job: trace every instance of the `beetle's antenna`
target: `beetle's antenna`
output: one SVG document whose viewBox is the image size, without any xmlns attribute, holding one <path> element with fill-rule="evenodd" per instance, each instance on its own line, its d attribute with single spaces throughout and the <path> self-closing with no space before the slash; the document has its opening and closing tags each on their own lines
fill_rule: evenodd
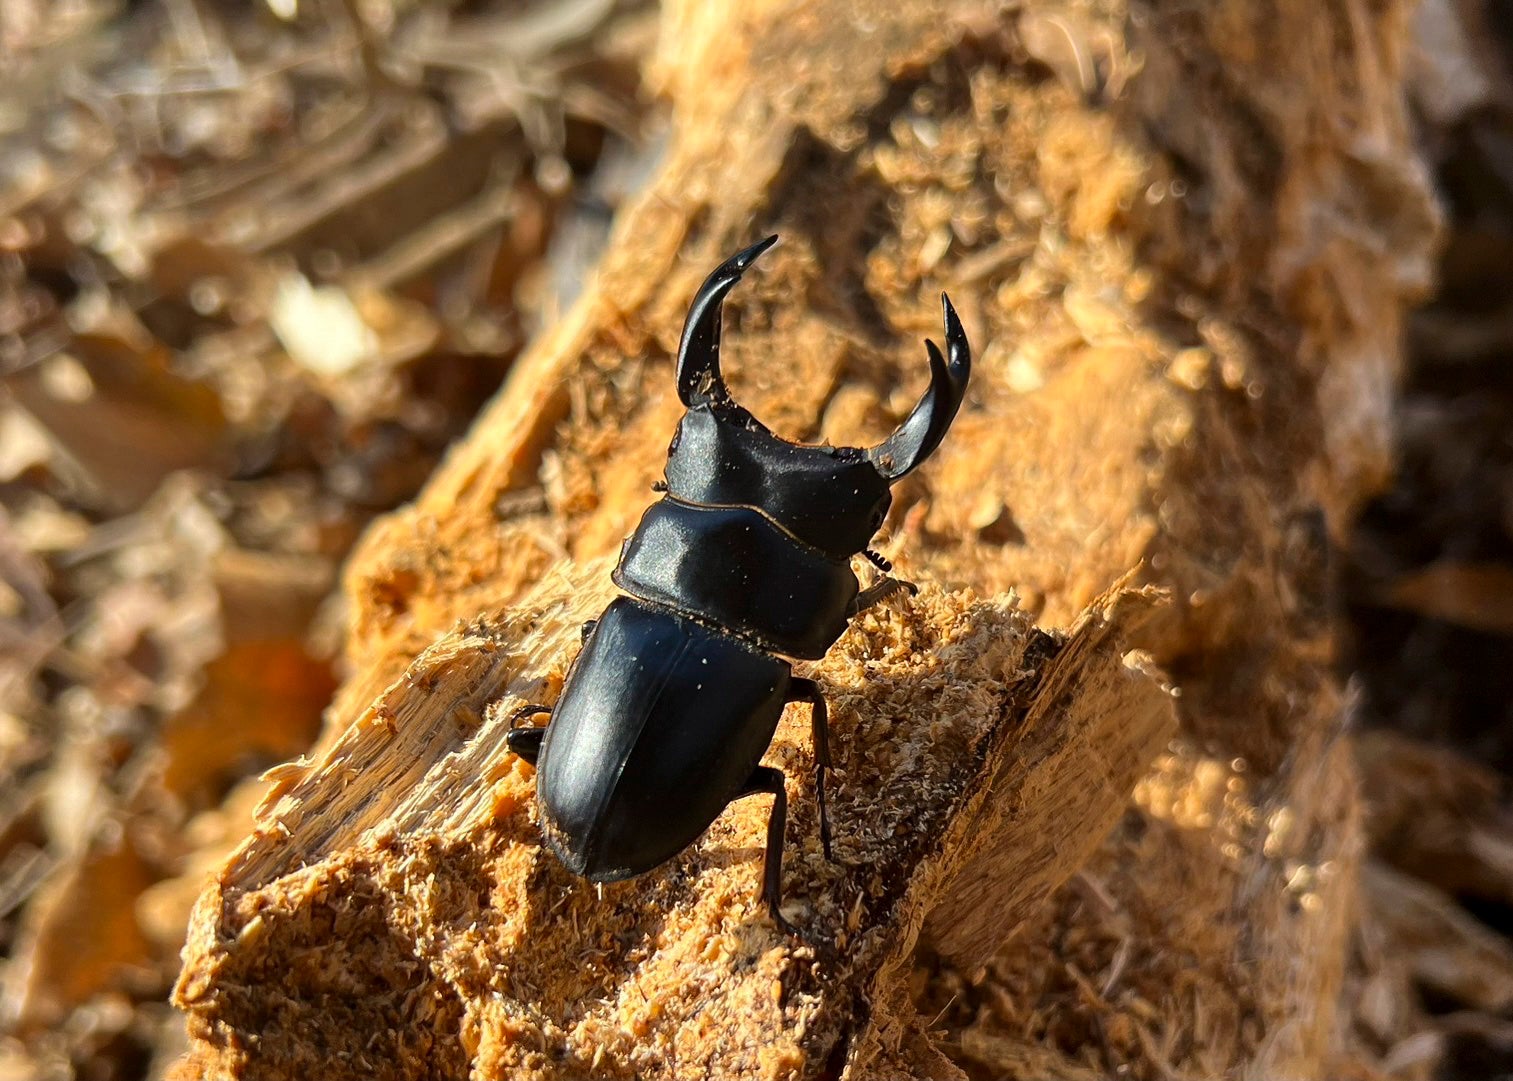
<svg viewBox="0 0 1513 1081">
<path fill-rule="evenodd" d="M 952 422 L 964 398 L 971 367 L 970 348 L 959 319 L 948 297 L 943 293 L 942 298 L 947 354 L 945 358 L 933 341 L 926 340 L 931 372 L 930 386 L 900 427 L 879 445 L 867 451 L 868 460 L 890 482 L 899 479 L 922 463 L 938 446 Z"/>
<path fill-rule="evenodd" d="M 691 305 L 681 340 L 677 362 L 677 385 L 680 400 L 689 407 L 707 403 L 720 404 L 731 400 L 720 371 L 721 312 L 724 299 L 754 261 L 779 239 L 773 235 L 731 256 L 710 274 L 698 291 Z"/>
</svg>

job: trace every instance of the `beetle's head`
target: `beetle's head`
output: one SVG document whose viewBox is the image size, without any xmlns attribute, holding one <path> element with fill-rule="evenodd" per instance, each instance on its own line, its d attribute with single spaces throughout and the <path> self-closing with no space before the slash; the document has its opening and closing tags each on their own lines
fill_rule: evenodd
<svg viewBox="0 0 1513 1081">
<path fill-rule="evenodd" d="M 801 445 L 780 439 L 732 399 L 720 373 L 721 307 L 724 299 L 755 259 L 778 239 L 775 235 L 732 256 L 708 277 L 694 299 L 682 337 L 677 364 L 678 393 L 687 410 L 669 448 L 666 478 L 670 495 L 686 502 L 707 505 L 742 505 L 757 508 L 802 541 L 839 559 L 862 551 L 883 521 L 891 500 L 890 485 L 922 463 L 939 445 L 962 403 L 970 371 L 970 352 L 963 329 L 948 299 L 942 295 L 947 351 L 944 357 L 933 342 L 926 342 L 931 374 L 930 386 L 898 430 L 872 448 Z"/>
</svg>

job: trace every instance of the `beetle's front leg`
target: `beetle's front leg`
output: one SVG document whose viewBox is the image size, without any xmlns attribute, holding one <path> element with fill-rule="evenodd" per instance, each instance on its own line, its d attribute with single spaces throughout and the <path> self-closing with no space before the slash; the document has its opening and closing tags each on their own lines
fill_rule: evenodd
<svg viewBox="0 0 1513 1081">
<path fill-rule="evenodd" d="M 899 591 L 907 591 L 911 596 L 917 594 L 918 589 L 913 583 L 893 577 L 883 577 L 876 583 L 859 592 L 848 607 L 847 614 L 848 619 L 873 606 L 885 598 Z"/>
<path fill-rule="evenodd" d="M 541 746 L 547 731 L 547 726 L 533 727 L 517 727 L 518 722 L 528 716 L 544 714 L 550 717 L 552 707 L 536 704 L 528 704 L 519 708 L 510 716 L 506 736 L 506 743 L 510 751 L 534 766 L 539 756 Z"/>
<path fill-rule="evenodd" d="M 789 702 L 808 702 L 811 706 L 814 753 L 816 772 L 816 789 L 822 850 L 827 860 L 833 860 L 825 787 L 826 772 L 832 765 L 830 756 L 827 706 L 818 682 L 805 678 L 793 678 L 790 683 Z"/>
<path fill-rule="evenodd" d="M 782 852 L 786 822 L 787 801 L 784 776 L 777 768 L 758 765 L 736 798 L 759 793 L 771 793 L 774 799 L 768 827 L 767 845 L 764 863 L 762 898 L 775 922 L 785 931 L 795 937 L 802 938 L 797 928 L 784 918 L 780 913 Z"/>
</svg>

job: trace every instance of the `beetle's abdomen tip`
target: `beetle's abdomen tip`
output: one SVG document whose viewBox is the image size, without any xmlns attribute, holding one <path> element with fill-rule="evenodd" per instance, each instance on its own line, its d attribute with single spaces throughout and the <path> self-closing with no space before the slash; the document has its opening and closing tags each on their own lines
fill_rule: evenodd
<svg viewBox="0 0 1513 1081">
<path fill-rule="evenodd" d="M 620 881 L 633 877 L 641 871 L 610 863 L 599 857 L 591 843 L 577 843 L 554 830 L 548 829 L 543 831 L 548 847 L 565 868 L 574 875 L 594 883 L 606 883 Z"/>
<path fill-rule="evenodd" d="M 565 833 L 544 806 L 541 811 L 546 811 L 541 820 L 542 836 L 546 846 L 564 867 L 574 874 L 583 877 L 589 865 L 590 848 L 579 839 Z"/>
</svg>

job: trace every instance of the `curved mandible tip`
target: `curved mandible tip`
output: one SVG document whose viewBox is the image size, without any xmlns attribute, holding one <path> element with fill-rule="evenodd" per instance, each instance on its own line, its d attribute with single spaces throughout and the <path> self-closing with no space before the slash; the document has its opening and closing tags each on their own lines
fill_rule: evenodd
<svg viewBox="0 0 1513 1081">
<path fill-rule="evenodd" d="M 918 466 L 937 448 L 955 417 L 964 398 L 971 367 L 970 348 L 959 319 L 947 295 L 943 293 L 942 299 L 947 351 L 945 358 L 933 341 L 926 341 L 931 373 L 930 385 L 909 415 L 896 431 L 880 444 L 867 452 L 868 459 L 883 477 L 891 482 L 900 478 Z"/>
<path fill-rule="evenodd" d="M 681 339 L 676 368 L 677 387 L 680 400 L 689 407 L 710 402 L 728 401 L 729 395 L 722 378 L 719 361 L 722 304 L 726 296 L 754 261 L 778 240 L 778 235 L 773 235 L 737 253 L 718 266 L 706 279 L 696 294 L 690 308 Z"/>
</svg>

